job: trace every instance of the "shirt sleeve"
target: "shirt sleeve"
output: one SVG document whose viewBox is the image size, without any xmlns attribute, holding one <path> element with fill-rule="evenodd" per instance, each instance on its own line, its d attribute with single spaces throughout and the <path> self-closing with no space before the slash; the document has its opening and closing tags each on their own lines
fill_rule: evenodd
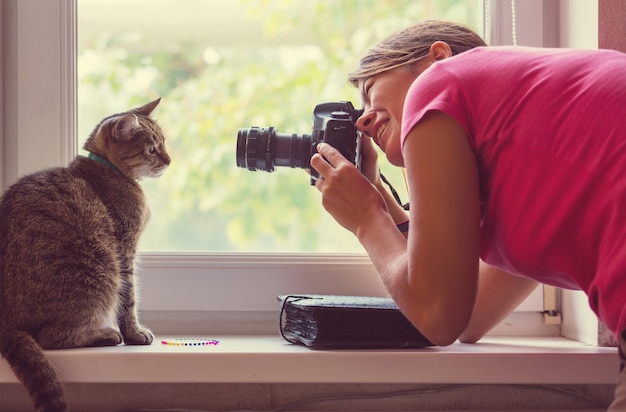
<svg viewBox="0 0 626 412">
<path fill-rule="evenodd" d="M 401 148 L 403 149 L 405 140 L 411 131 L 423 118 L 430 111 L 440 111 L 454 118 L 463 128 L 468 137 L 473 136 L 470 107 L 468 103 L 467 92 L 456 75 L 452 73 L 437 63 L 436 63 L 415 79 L 407 94 L 404 105 L 401 141 Z"/>
</svg>

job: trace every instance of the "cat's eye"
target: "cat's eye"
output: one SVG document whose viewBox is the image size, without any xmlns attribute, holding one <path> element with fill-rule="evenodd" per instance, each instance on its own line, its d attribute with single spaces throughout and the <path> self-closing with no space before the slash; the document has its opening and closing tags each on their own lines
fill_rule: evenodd
<svg viewBox="0 0 626 412">
<path fill-rule="evenodd" d="M 157 150 L 156 151 L 156 146 L 151 146 L 147 148 L 147 150 L 148 154 L 153 155 L 155 154 Z"/>
</svg>

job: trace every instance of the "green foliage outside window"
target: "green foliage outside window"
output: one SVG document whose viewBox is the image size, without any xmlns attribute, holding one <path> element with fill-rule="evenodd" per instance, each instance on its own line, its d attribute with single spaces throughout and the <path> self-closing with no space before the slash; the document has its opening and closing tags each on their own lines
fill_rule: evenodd
<svg viewBox="0 0 626 412">
<path fill-rule="evenodd" d="M 80 146 L 100 117 L 140 105 L 160 95 L 163 99 L 155 114 L 168 138 L 167 145 L 173 160 L 171 167 L 161 179 L 142 181 L 152 209 L 152 218 L 140 246 L 145 251 L 272 252 L 362 252 L 358 242 L 328 216 L 321 206 L 319 193 L 311 186 L 305 170 L 280 167 L 274 173 L 250 172 L 235 166 L 236 133 L 239 128 L 254 126 L 275 126 L 280 133 L 310 133 L 312 108 L 319 102 L 349 100 L 359 107 L 358 92 L 346 82 L 347 73 L 355 68 L 361 55 L 383 37 L 420 20 L 434 18 L 463 22 L 480 32 L 482 24 L 482 2 L 475 0 L 310 0 L 304 1 L 256 0 L 162 0 L 110 2 L 79 0 L 79 142 Z M 382 154 L 381 168 L 406 200 L 403 180 L 399 171 L 387 165 Z"/>
</svg>

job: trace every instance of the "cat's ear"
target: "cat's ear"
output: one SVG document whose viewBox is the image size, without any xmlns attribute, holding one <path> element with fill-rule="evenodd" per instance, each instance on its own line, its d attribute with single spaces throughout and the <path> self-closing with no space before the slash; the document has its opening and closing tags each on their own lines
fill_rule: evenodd
<svg viewBox="0 0 626 412">
<path fill-rule="evenodd" d="M 139 120 L 137 116 L 133 114 L 128 114 L 120 117 L 116 119 L 114 124 L 111 130 L 112 137 L 116 140 L 130 140 L 133 135 L 133 132 L 140 128 Z"/>
<path fill-rule="evenodd" d="M 133 109 L 133 111 L 145 116 L 149 116 L 152 112 L 158 105 L 160 102 L 161 98 L 159 98 L 155 100 L 140 107 Z"/>
</svg>

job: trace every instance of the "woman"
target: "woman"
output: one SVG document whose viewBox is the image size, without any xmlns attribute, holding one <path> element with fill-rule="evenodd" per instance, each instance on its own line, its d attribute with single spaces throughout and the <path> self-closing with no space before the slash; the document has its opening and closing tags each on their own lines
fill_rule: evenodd
<svg viewBox="0 0 626 412">
<path fill-rule="evenodd" d="M 349 80 L 360 90 L 364 112 L 356 124 L 365 137 L 362 174 L 333 147 L 321 143 L 310 164 L 324 177 L 316 182 L 324 206 L 340 224 L 355 234 L 371 258 L 389 294 L 412 323 L 435 344 L 448 345 L 456 340 L 475 342 L 513 310 L 540 283 L 586 291 L 592 309 L 616 335 L 626 326 L 626 55 L 612 51 L 586 51 L 513 47 L 487 47 L 477 35 L 463 26 L 442 22 L 423 22 L 390 37 L 369 51 Z M 409 217 L 381 185 L 372 142 L 378 145 L 392 164 L 406 168 L 411 207 Z M 409 221 L 408 234 L 399 230 Z"/>
</svg>

